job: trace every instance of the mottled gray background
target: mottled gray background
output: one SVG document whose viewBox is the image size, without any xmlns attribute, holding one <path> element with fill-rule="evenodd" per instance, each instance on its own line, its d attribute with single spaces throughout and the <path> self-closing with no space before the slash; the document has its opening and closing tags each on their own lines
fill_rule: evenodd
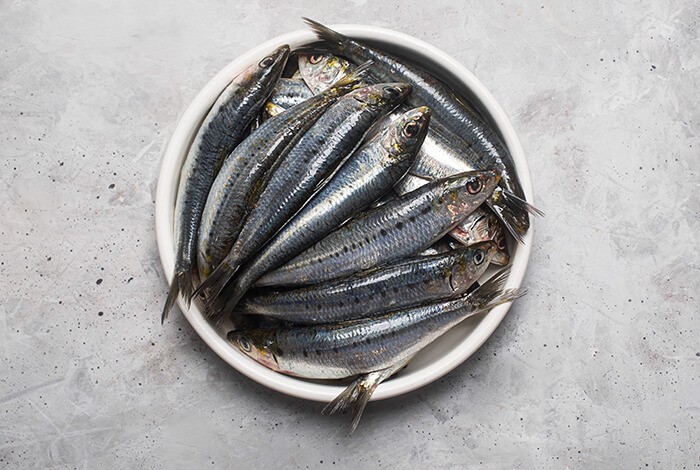
<svg viewBox="0 0 700 470">
<path fill-rule="evenodd" d="M 217 468 L 407 467 L 636 468 L 678 468 L 700 466 L 698 432 L 700 416 L 698 271 L 700 71 L 699 11 L 697 1 L 593 2 L 327 2 L 11 1 L 0 2 L 0 365 L 0 468 Z M 161 328 L 159 314 L 167 291 L 154 240 L 154 197 L 161 156 L 177 121 L 202 86 L 231 59 L 266 39 L 302 27 L 302 14 L 327 22 L 354 22 L 390 27 L 435 44 L 471 69 L 492 92 L 514 122 L 529 160 L 538 205 L 548 216 L 537 223 L 531 262 L 525 283 L 531 294 L 517 303 L 491 339 L 471 359 L 440 381 L 400 398 L 370 405 L 356 435 L 347 436 L 348 416 L 321 417 L 322 405 L 276 394 L 239 375 L 209 350 L 179 314 Z"/>
</svg>

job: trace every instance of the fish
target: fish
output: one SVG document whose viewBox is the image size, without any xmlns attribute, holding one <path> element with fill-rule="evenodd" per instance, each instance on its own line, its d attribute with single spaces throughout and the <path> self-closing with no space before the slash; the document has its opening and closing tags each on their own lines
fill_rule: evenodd
<svg viewBox="0 0 700 470">
<path fill-rule="evenodd" d="M 289 290 L 274 290 L 251 292 L 244 297 L 236 309 L 237 313 L 264 315 L 299 324 L 315 324 L 341 322 L 364 318 L 429 302 L 462 296 L 485 271 L 497 250 L 495 242 L 485 241 L 472 246 L 433 255 L 414 258 L 346 278 Z"/>
<path fill-rule="evenodd" d="M 331 84 L 351 72 L 352 67 L 349 61 L 334 55 L 318 51 L 318 52 L 306 54 L 302 53 L 298 54 L 298 64 L 300 76 L 313 93 L 317 94 L 323 91 Z"/>
<path fill-rule="evenodd" d="M 319 93 L 313 93 L 303 81 L 289 78 L 280 78 L 272 94 L 265 104 L 261 114 L 263 123 L 267 119 L 280 113 L 304 101 Z M 347 75 L 345 73 L 338 81 Z"/>
<path fill-rule="evenodd" d="M 492 262 L 497 265 L 502 266 L 508 265 L 510 258 L 505 235 L 498 219 L 494 213 L 490 211 L 480 207 L 472 213 L 453 230 L 452 230 L 449 235 L 465 246 L 472 246 L 487 241 L 492 241 L 496 244 L 497 250 Z"/>
<path fill-rule="evenodd" d="M 524 291 L 504 288 L 511 268 L 505 268 L 474 291 L 458 298 L 395 311 L 376 317 L 348 322 L 318 325 L 292 326 L 272 330 L 258 329 L 230 331 L 227 335 L 228 341 L 253 360 L 273 370 L 284 374 L 312 379 L 337 379 L 393 369 L 399 364 L 412 357 L 452 328 L 473 315 L 488 311 L 498 305 L 510 302 L 524 295 Z M 337 400 L 330 410 L 338 405 L 347 406 L 348 399 Z M 343 394 L 350 399 L 357 393 L 346 390 Z"/>
<path fill-rule="evenodd" d="M 477 170 L 479 166 L 469 162 L 479 162 L 479 158 L 470 147 L 455 147 L 454 138 L 450 139 L 444 131 L 431 127 L 411 169 L 408 176 L 397 185 L 397 193 L 402 194 L 418 187 L 417 183 L 447 176 L 462 172 Z M 344 60 L 332 54 L 318 50 L 307 53 L 298 53 L 298 60 L 300 64 L 315 61 L 315 67 L 300 67 L 300 73 L 304 81 L 314 90 L 322 91 L 330 84 L 326 77 L 330 76 L 335 77 L 339 74 L 330 74 L 325 70 L 333 67 L 325 64 L 334 64 Z M 501 202 L 504 198 L 501 189 L 497 189 L 486 205 L 494 206 L 491 210 L 504 215 L 508 209 Z M 377 123 L 374 127 L 381 128 L 396 117 L 399 111 L 395 111 Z M 458 240 L 463 236 L 458 226 L 452 236 Z M 508 258 L 507 252 L 497 259 L 499 264 Z M 351 66 L 343 69 L 343 73 L 348 73 L 352 70 Z M 510 205 L 518 203 L 515 199 Z M 374 134 L 371 129 L 369 135 Z"/>
<path fill-rule="evenodd" d="M 228 255 L 201 285 L 200 289 L 209 291 L 211 302 L 216 299 L 243 262 L 255 253 L 294 215 L 313 194 L 320 183 L 327 179 L 340 162 L 357 148 L 373 123 L 400 103 L 411 92 L 411 86 L 403 83 L 387 83 L 357 89 L 339 99 L 299 140 L 290 151 L 276 162 L 267 177 L 256 203 L 246 217 L 241 231 Z M 220 311 L 212 311 L 209 301 L 204 313 L 217 323 L 223 318 Z"/>
<path fill-rule="evenodd" d="M 363 67 L 340 80 L 325 91 L 302 102 L 285 112 L 266 121 L 248 137 L 227 157 L 212 186 L 205 206 L 199 231 L 198 254 L 198 264 L 202 279 L 206 279 L 228 254 L 242 228 L 244 218 L 254 202 L 257 188 L 267 172 L 277 160 L 287 153 L 302 136 L 338 98 L 354 89 L 367 68 Z"/>
<path fill-rule="evenodd" d="M 256 286 L 313 284 L 345 276 L 386 264 L 420 253 L 451 230 L 487 198 L 497 185 L 500 177 L 494 170 L 461 174 L 432 182 L 414 191 L 354 218 L 282 266 L 266 274 L 257 281 Z"/>
<path fill-rule="evenodd" d="M 271 93 L 285 65 L 290 49 L 288 45 L 283 45 L 257 63 L 252 65 L 235 77 L 219 96 L 206 116 L 191 145 L 180 175 L 180 180 L 175 209 L 175 268 L 168 294 L 161 318 L 163 323 L 180 293 L 189 306 L 193 290 L 193 272 L 196 265 L 198 228 L 211 186 L 224 160 L 243 138 L 249 125 Z"/>
<path fill-rule="evenodd" d="M 427 107 L 420 107 L 407 112 L 364 144 L 345 161 L 329 181 L 247 264 L 243 266 L 221 298 L 225 298 L 225 308 L 230 311 L 260 276 L 286 262 L 332 231 L 349 218 L 357 214 L 392 188 L 397 181 L 406 173 L 423 141 L 429 127 L 430 111 Z"/>
<path fill-rule="evenodd" d="M 408 63 L 399 58 L 352 39 L 308 18 L 303 19 L 317 36 L 352 62 L 363 62 L 371 59 L 375 64 L 371 75 L 380 81 L 401 80 L 413 84 L 415 91 L 407 102 L 410 106 L 418 103 L 429 106 L 434 112 L 433 130 L 442 134 L 449 140 L 451 148 L 459 154 L 475 156 L 469 160 L 476 169 L 499 169 L 504 192 L 494 192 L 494 198 L 489 202 L 497 208 L 496 212 L 515 239 L 521 242 L 529 227 L 529 214 L 542 215 L 540 211 L 527 202 L 518 178 L 514 162 L 508 150 L 497 133 L 476 109 L 455 93 L 444 83 L 417 65 Z"/>
</svg>

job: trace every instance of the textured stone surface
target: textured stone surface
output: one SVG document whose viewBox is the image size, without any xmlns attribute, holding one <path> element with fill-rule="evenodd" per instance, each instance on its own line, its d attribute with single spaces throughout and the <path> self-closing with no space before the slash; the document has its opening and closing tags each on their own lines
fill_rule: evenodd
<svg viewBox="0 0 700 470">
<path fill-rule="evenodd" d="M 237 468 L 378 467 L 436 466 L 675 468 L 698 466 L 699 374 L 699 172 L 700 75 L 699 8 L 693 0 L 644 2 L 379 2 L 173 2 L 101 1 L 23 2 L 9 0 L 0 8 L 0 293 L 0 468 L 212 468 L 238 464 Z M 166 290 L 154 239 L 154 196 L 160 162 L 167 140 L 188 103 L 213 74 L 243 51 L 278 34 L 300 28 L 302 15 L 329 22 L 367 23 L 397 29 L 437 45 L 471 69 L 492 92 L 514 122 L 529 160 L 538 204 L 548 215 L 537 223 L 532 259 L 525 284 L 531 294 L 517 303 L 491 339 L 470 360 L 438 382 L 398 399 L 370 404 L 356 435 L 347 436 L 348 416 L 321 417 L 322 405 L 282 396 L 243 378 L 210 351 L 179 314 L 161 328 L 159 317 Z"/>
</svg>

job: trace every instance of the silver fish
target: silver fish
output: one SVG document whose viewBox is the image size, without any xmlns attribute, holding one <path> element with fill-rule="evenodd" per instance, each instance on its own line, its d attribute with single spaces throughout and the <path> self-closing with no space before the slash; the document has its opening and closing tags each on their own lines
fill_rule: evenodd
<svg viewBox="0 0 700 470">
<path fill-rule="evenodd" d="M 332 231 L 349 218 L 357 214 L 392 188 L 397 181 L 406 173 L 423 141 L 428 130 L 430 111 L 425 106 L 407 112 L 367 142 L 347 159 L 328 182 L 250 261 L 240 269 L 224 296 L 226 310 L 231 312 L 238 301 L 260 276 L 286 262 Z"/>
<path fill-rule="evenodd" d="M 389 83 L 357 89 L 337 101 L 301 138 L 287 154 L 280 158 L 270 172 L 254 206 L 246 217 L 241 231 L 229 254 L 202 284 L 199 289 L 211 291 L 211 296 L 206 311 L 209 318 L 222 319 L 221 311 L 212 311 L 211 305 L 243 262 L 257 251 L 298 211 L 314 192 L 319 183 L 326 179 L 342 160 L 354 151 L 374 122 L 401 102 L 410 92 L 411 86 L 401 83 Z"/>
<path fill-rule="evenodd" d="M 485 241 L 472 247 L 430 256 L 419 257 L 350 277 L 290 290 L 253 292 L 246 295 L 237 307 L 237 312 L 264 315 L 300 324 L 334 323 L 375 316 L 388 311 L 398 310 L 432 301 L 443 300 L 463 295 L 485 271 L 497 250 L 494 241 Z"/>
<path fill-rule="evenodd" d="M 398 58 L 336 32 L 315 21 L 306 18 L 304 19 L 320 40 L 325 40 L 329 45 L 354 62 L 372 60 L 375 64 L 372 70 L 372 75 L 381 81 L 390 80 L 401 80 L 412 84 L 416 90 L 408 101 L 410 105 L 423 104 L 434 110 L 435 116 L 434 130 L 438 130 L 448 137 L 452 148 L 465 155 L 470 153 L 475 157 L 469 160 L 476 169 L 486 169 L 497 168 L 501 175 L 501 184 L 505 191 L 494 193 L 494 198 L 490 202 L 497 214 L 519 242 L 529 227 L 529 213 L 541 215 L 542 213 L 527 203 L 518 178 L 512 158 L 500 137 L 474 108 L 451 90 L 448 86 L 415 64 L 410 64 Z"/>
<path fill-rule="evenodd" d="M 433 182 L 357 217 L 351 220 L 284 265 L 262 277 L 258 282 L 258 286 L 277 285 L 296 285 L 311 284 L 345 276 L 411 256 L 421 252 L 452 229 L 489 197 L 499 181 L 498 173 L 491 171 L 461 174 Z"/>
<path fill-rule="evenodd" d="M 198 254 L 198 263 L 202 279 L 208 277 L 212 271 L 228 255 L 235 240 L 241 230 L 244 217 L 255 200 L 255 190 L 265 174 L 277 160 L 287 153 L 300 138 L 339 97 L 353 90 L 366 69 L 361 68 L 339 81 L 322 93 L 302 102 L 285 113 L 274 117 L 264 123 L 239 145 L 226 159 L 211 188 L 203 214 L 199 231 Z"/>
<path fill-rule="evenodd" d="M 288 45 L 284 45 L 257 63 L 249 67 L 236 77 L 223 91 L 214 104 L 205 118 L 193 141 L 181 172 L 175 212 L 175 270 L 161 318 L 164 321 L 178 296 L 181 292 L 186 302 L 190 302 L 193 289 L 192 277 L 196 262 L 198 229 L 209 191 L 224 160 L 243 138 L 250 122 L 254 119 L 272 90 L 283 69 L 290 50 Z"/>
<path fill-rule="evenodd" d="M 337 379 L 395 368 L 467 318 L 522 296 L 525 292 L 513 290 L 503 290 L 509 271 L 507 267 L 474 291 L 460 298 L 392 312 L 378 317 L 342 323 L 307 326 L 293 326 L 271 330 L 255 329 L 243 331 L 233 331 L 228 334 L 228 340 L 248 356 L 271 369 L 285 374 L 314 379 Z"/>
</svg>

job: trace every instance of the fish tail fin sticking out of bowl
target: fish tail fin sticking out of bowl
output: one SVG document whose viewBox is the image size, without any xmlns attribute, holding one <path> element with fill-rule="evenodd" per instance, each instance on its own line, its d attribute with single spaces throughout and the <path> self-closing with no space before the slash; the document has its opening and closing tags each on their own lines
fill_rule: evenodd
<svg viewBox="0 0 700 470">
<path fill-rule="evenodd" d="M 364 410 L 372 395 L 379 384 L 393 375 L 404 367 L 413 357 L 412 356 L 388 368 L 360 375 L 345 389 L 334 399 L 323 408 L 322 413 L 330 415 L 340 411 L 351 410 L 352 414 L 352 419 L 350 433 L 354 432 L 358 425 Z"/>
<path fill-rule="evenodd" d="M 180 293 L 182 293 L 185 300 L 189 303 L 189 299 L 191 299 L 193 286 L 192 279 L 192 271 L 180 266 L 176 266 L 175 274 L 169 288 L 169 290 L 165 305 L 161 317 L 162 325 L 167 318 L 169 312 L 172 308 Z"/>
</svg>

